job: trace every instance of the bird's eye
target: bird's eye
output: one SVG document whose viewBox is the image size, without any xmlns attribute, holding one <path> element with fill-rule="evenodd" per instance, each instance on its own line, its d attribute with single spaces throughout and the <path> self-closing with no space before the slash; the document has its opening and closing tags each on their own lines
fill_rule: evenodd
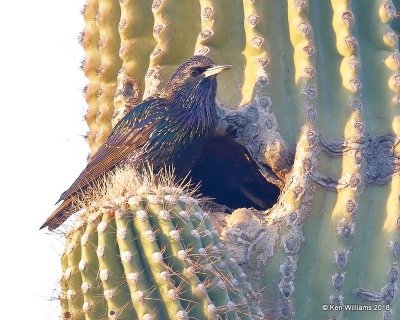
<svg viewBox="0 0 400 320">
<path fill-rule="evenodd" d="M 191 75 L 191 76 L 195 77 L 199 74 L 199 70 L 197 69 L 192 69 L 190 73 Z"/>
</svg>

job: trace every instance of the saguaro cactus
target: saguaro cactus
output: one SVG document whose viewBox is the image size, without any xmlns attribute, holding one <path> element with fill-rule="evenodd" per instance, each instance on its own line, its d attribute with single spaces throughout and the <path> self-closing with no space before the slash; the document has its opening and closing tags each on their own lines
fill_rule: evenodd
<svg viewBox="0 0 400 320">
<path fill-rule="evenodd" d="M 156 177 L 146 172 L 142 177 L 131 167 L 116 172 L 102 189 L 95 189 L 88 197 L 80 213 L 76 216 L 77 224 L 67 235 L 66 251 L 62 257 L 63 273 L 61 282 L 63 319 L 102 319 L 108 316 L 109 319 L 216 319 L 221 316 L 230 319 L 246 319 L 261 318 L 262 314 L 243 272 L 236 263 L 225 251 L 216 231 L 212 227 L 208 216 L 199 206 L 197 200 L 190 196 L 185 188 L 176 188 L 172 182 L 172 177 L 162 174 Z M 160 178 L 164 179 L 161 187 L 155 184 Z M 93 194 L 98 200 L 93 204 Z"/>
<path fill-rule="evenodd" d="M 241 263 L 253 286 L 262 293 L 262 309 L 267 319 L 396 319 L 400 317 L 398 289 L 400 246 L 400 85 L 398 37 L 390 25 L 397 15 L 396 8 L 390 0 L 163 0 L 127 0 L 118 2 L 113 0 L 88 0 L 84 13 L 86 25 L 83 40 L 86 57 L 84 69 L 89 81 L 85 96 L 89 106 L 87 118 L 91 150 L 95 152 L 113 125 L 125 111 L 161 88 L 172 72 L 184 59 L 194 54 L 208 55 L 218 63 L 233 64 L 232 73 L 220 75 L 218 93 L 220 121 L 217 133 L 230 136 L 246 147 L 262 172 L 268 166 L 281 181 L 281 195 L 276 205 L 267 211 L 237 210 L 230 216 L 222 237 L 230 253 Z M 77 266 L 73 251 L 62 260 L 69 269 Z M 72 307 L 81 310 L 87 298 L 84 293 Z M 109 232 L 96 234 L 98 243 L 105 242 Z M 68 241 L 72 245 L 80 236 L 79 228 Z M 143 256 L 142 265 L 153 263 L 150 257 Z M 197 308 L 201 309 L 202 301 L 199 297 Z M 118 300 L 121 307 L 129 301 Z M 134 310 L 139 318 L 142 311 Z M 137 217 L 132 215 L 133 227 Z"/>
</svg>

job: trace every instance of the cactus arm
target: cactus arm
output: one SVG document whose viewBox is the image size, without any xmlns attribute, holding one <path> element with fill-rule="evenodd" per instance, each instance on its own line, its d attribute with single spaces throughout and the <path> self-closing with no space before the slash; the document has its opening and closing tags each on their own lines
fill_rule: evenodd
<svg viewBox="0 0 400 320">
<path fill-rule="evenodd" d="M 118 169 L 102 186 L 81 197 L 83 209 L 77 214 L 78 224 L 69 231 L 66 254 L 62 256 L 63 275 L 61 282 L 61 303 L 64 316 L 82 319 L 138 319 L 142 320 L 169 319 L 238 319 L 249 320 L 262 317 L 262 313 L 253 295 L 250 283 L 244 280 L 243 272 L 224 250 L 217 236 L 213 233 L 209 218 L 187 193 L 185 189 L 171 185 L 172 177 L 163 173 L 155 178 L 155 174 L 146 172 L 141 175 L 133 168 Z M 95 193 L 97 202 L 92 202 Z"/>
</svg>

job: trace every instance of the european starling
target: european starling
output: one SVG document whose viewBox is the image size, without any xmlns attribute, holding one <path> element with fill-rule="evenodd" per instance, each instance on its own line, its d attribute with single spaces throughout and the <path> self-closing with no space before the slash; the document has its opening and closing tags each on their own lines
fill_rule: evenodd
<svg viewBox="0 0 400 320">
<path fill-rule="evenodd" d="M 58 207 L 40 228 L 48 226 L 49 230 L 57 229 L 73 212 L 73 204 L 80 194 L 95 183 L 99 179 L 117 167 L 128 165 L 133 165 L 139 170 L 147 163 L 151 164 L 155 171 L 167 166 L 175 168 L 175 174 L 179 177 L 186 175 L 200 156 L 205 143 L 213 135 L 217 122 L 217 115 L 215 105 L 216 90 L 217 86 L 216 75 L 231 67 L 227 65 L 215 65 L 211 59 L 203 56 L 193 56 L 181 65 L 173 74 L 164 89 L 158 94 L 147 99 L 135 107 L 118 122 L 105 142 L 89 161 L 86 167 L 68 190 L 63 193 L 57 203 L 63 200 L 62 204 Z"/>
</svg>

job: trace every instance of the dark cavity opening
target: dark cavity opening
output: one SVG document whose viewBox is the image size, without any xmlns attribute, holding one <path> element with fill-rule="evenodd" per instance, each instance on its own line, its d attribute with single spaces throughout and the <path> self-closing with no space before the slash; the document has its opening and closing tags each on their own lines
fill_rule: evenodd
<svg viewBox="0 0 400 320">
<path fill-rule="evenodd" d="M 280 193 L 280 189 L 275 185 L 266 180 L 260 172 L 257 165 L 246 148 L 229 137 L 218 136 L 211 139 L 206 145 L 200 158 L 193 168 L 191 174 L 192 182 L 200 184 L 199 192 L 204 196 L 212 198 L 215 203 L 226 206 L 233 210 L 238 208 L 251 207 L 260 210 L 264 210 L 270 208 L 276 203 Z"/>
<path fill-rule="evenodd" d="M 133 85 L 131 81 L 125 81 L 123 87 L 123 96 L 126 98 L 128 98 L 132 96 L 133 94 Z"/>
</svg>

